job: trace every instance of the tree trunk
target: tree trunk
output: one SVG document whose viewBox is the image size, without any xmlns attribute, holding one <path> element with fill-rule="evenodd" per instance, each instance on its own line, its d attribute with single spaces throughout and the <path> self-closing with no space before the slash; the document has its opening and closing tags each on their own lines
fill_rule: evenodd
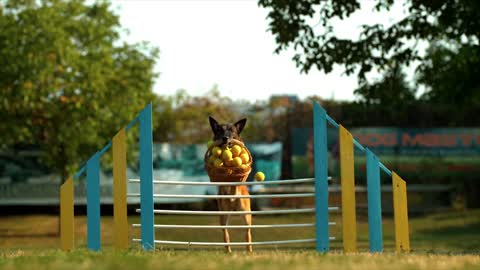
<svg viewBox="0 0 480 270">
<path fill-rule="evenodd" d="M 291 132 L 292 121 L 291 106 L 290 104 L 288 108 L 287 106 L 285 129 L 285 136 L 283 137 L 282 144 L 282 162 L 281 179 L 290 179 L 293 177 L 292 172 L 292 162 L 291 157 L 292 153 Z"/>
</svg>

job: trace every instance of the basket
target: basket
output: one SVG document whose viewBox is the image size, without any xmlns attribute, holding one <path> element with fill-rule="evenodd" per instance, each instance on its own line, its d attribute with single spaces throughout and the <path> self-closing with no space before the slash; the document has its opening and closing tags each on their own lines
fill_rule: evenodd
<svg viewBox="0 0 480 270">
<path fill-rule="evenodd" d="M 204 158 L 205 170 L 206 170 L 211 182 L 245 182 L 247 179 L 251 171 L 252 157 L 250 152 L 241 141 L 233 139 L 232 141 L 234 145 L 238 145 L 245 149 L 249 156 L 249 162 L 247 163 L 245 168 L 239 167 L 216 167 L 211 164 L 209 164 L 208 159 L 213 148 L 219 145 L 213 144 L 211 145 L 206 152 Z"/>
</svg>

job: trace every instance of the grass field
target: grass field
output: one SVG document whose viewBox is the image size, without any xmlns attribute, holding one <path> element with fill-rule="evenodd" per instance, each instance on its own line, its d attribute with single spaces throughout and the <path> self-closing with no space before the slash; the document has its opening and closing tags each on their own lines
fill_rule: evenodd
<svg viewBox="0 0 480 270">
<path fill-rule="evenodd" d="M 103 248 L 101 253 L 86 251 L 86 217 L 76 217 L 76 250 L 65 253 L 58 250 L 57 221 L 56 216 L 20 216 L 0 217 L 0 269 L 234 269 L 305 269 L 310 268 L 337 269 L 480 269 L 480 211 L 476 211 L 455 211 L 421 217 L 410 217 L 410 230 L 412 253 L 408 255 L 399 255 L 394 253 L 394 235 L 392 217 L 384 217 L 384 240 L 385 252 L 381 254 L 368 255 L 368 228 L 365 218 L 358 217 L 359 254 L 344 255 L 341 251 L 341 225 L 338 217 L 332 217 L 338 222 L 337 226 L 331 228 L 331 234 L 338 239 L 331 244 L 332 252 L 326 255 L 316 253 L 311 245 L 301 245 L 254 247 L 254 255 L 248 255 L 243 248 L 234 248 L 233 254 L 228 255 L 224 253 L 223 248 L 195 248 L 166 246 L 158 247 L 155 253 L 143 253 L 137 244 L 131 244 L 129 251 L 115 252 L 111 246 L 112 240 L 112 217 L 102 218 L 102 242 Z M 156 239 L 188 241 L 223 241 L 220 230 L 163 229 L 156 231 Z M 313 229 L 299 228 L 295 229 L 258 229 L 253 232 L 254 241 L 307 238 L 314 238 Z M 217 224 L 217 218 L 211 217 L 162 216 L 156 219 L 157 224 Z M 311 215 L 292 216 L 283 215 L 271 217 L 254 217 L 254 224 L 289 223 L 314 222 Z M 243 231 L 231 230 L 232 241 L 243 241 Z M 139 230 L 131 229 L 129 236 L 139 238 Z M 130 217 L 129 223 L 138 223 L 138 217 Z M 239 219 L 234 219 L 232 224 L 241 224 Z"/>
</svg>

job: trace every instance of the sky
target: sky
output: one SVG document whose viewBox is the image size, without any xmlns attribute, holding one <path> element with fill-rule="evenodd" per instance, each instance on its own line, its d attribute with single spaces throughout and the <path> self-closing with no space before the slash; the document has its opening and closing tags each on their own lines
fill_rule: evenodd
<svg viewBox="0 0 480 270">
<path fill-rule="evenodd" d="M 355 100 L 353 92 L 357 86 L 356 76 L 347 77 L 341 68 L 335 68 L 333 72 L 326 74 L 315 69 L 306 74 L 301 74 L 292 59 L 293 54 L 292 50 L 278 54 L 274 53 L 276 45 L 273 35 L 267 31 L 268 25 L 267 15 L 268 10 L 258 7 L 257 1 L 249 0 L 194 0 L 190 1 L 184 0 L 177 1 L 155 0 L 144 1 L 136 0 L 113 0 L 114 11 L 119 14 L 121 25 L 131 33 L 124 38 L 129 42 L 147 41 L 160 49 L 160 56 L 155 69 L 160 74 L 154 85 L 154 92 L 161 95 L 172 95 L 179 89 L 184 89 L 191 95 L 205 95 L 216 83 L 221 94 L 236 100 L 240 99 L 252 101 L 267 100 L 271 95 L 294 94 L 302 98 L 315 95 L 325 98 L 333 98 L 337 100 Z M 342 37 L 358 38 L 361 24 L 379 22 L 389 24 L 402 18 L 403 6 L 397 3 L 390 13 L 371 15 L 373 1 L 364 0 L 360 11 L 347 21 L 339 21 L 335 23 L 335 31 Z"/>
</svg>

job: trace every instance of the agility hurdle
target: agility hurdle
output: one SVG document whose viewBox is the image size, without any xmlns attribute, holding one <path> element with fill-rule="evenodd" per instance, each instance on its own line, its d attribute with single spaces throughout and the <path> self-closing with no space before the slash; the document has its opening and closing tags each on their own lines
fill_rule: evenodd
<svg viewBox="0 0 480 270">
<path fill-rule="evenodd" d="M 103 149 L 92 156 L 87 163 L 71 178 L 61 186 L 61 243 L 63 251 L 74 248 L 73 229 L 73 181 L 86 171 L 87 177 L 87 231 L 88 249 L 100 251 L 100 211 L 99 178 L 99 157 L 113 145 L 114 163 L 114 246 L 122 250 L 128 246 L 128 228 L 126 210 L 126 196 L 140 197 L 140 208 L 135 211 L 141 214 L 141 224 L 133 224 L 132 227 L 141 228 L 141 239 L 132 239 L 133 242 L 140 242 L 144 250 L 155 250 L 155 244 L 213 246 L 225 246 L 225 242 L 195 242 L 155 240 L 155 228 L 217 229 L 221 228 L 240 229 L 252 228 L 257 229 L 280 228 L 315 227 L 315 238 L 307 239 L 294 239 L 258 242 L 231 242 L 230 246 L 259 245 L 273 245 L 299 243 L 316 243 L 316 250 L 320 252 L 329 252 L 329 242 L 336 239 L 329 235 L 329 226 L 335 226 L 335 222 L 329 222 L 329 212 L 339 210 L 338 206 L 328 206 L 327 140 L 327 122 L 339 129 L 341 170 L 343 246 L 346 253 L 356 252 L 356 226 L 353 157 L 354 146 L 367 154 L 367 179 L 370 252 L 383 252 L 380 194 L 380 168 L 392 177 L 394 195 L 394 210 L 396 250 L 409 252 L 408 219 L 406 193 L 406 183 L 396 174 L 385 167 L 372 152 L 358 143 L 347 130 L 330 118 L 318 103 L 314 103 L 314 138 L 315 178 L 282 180 L 276 181 L 239 183 L 223 182 L 190 182 L 153 180 L 151 108 L 151 103 L 131 122 L 114 137 Z M 154 197 L 161 198 L 268 198 L 315 197 L 315 208 L 254 211 L 195 211 L 154 209 Z M 297 213 L 315 213 L 315 223 L 301 224 L 243 225 L 176 225 L 154 224 L 154 214 L 220 215 L 238 215 L 249 214 L 256 215 L 293 214 Z M 154 194 L 152 185 L 248 185 L 297 184 L 300 183 L 313 183 L 315 188 L 315 193 L 269 194 L 241 196 L 233 195 Z M 126 159 L 125 134 L 137 121 L 140 125 L 140 179 L 129 179 L 130 182 L 140 184 L 140 193 L 126 194 Z"/>
<path fill-rule="evenodd" d="M 396 252 L 410 252 L 407 201 L 406 182 L 398 176 L 395 172 L 391 171 L 379 161 L 375 154 L 367 148 L 362 146 L 352 135 L 348 130 L 334 121 L 318 103 L 314 102 L 314 116 L 315 172 L 317 178 L 317 169 L 320 168 L 321 177 L 324 178 L 326 174 L 327 158 L 326 122 L 339 130 L 340 146 L 340 165 L 342 213 L 343 245 L 345 253 L 357 252 L 356 214 L 355 207 L 354 174 L 354 147 L 366 154 L 367 160 L 367 192 L 369 236 L 369 244 L 370 252 L 383 252 L 383 239 L 381 210 L 380 169 L 392 178 L 394 209 L 395 237 Z M 325 207 L 322 203 L 323 215 L 328 215 L 328 211 L 325 211 Z M 328 235 L 328 232 L 322 231 L 323 235 Z M 324 196 L 329 196 L 327 191 Z M 328 197 L 322 199 L 328 201 Z M 328 250 L 328 246 L 324 247 Z"/>
<path fill-rule="evenodd" d="M 141 222 L 145 225 L 141 230 L 143 250 L 154 250 L 153 177 L 153 164 L 152 115 L 152 105 L 148 104 L 126 127 L 119 131 L 109 143 L 87 161 L 85 165 L 78 170 L 75 175 L 64 182 L 60 188 L 61 246 L 62 250 L 70 250 L 74 248 L 74 196 L 73 181 L 78 179 L 82 174 L 86 173 L 87 218 L 87 245 L 90 250 L 99 251 L 101 246 L 100 227 L 100 184 L 99 180 L 100 156 L 113 147 L 113 180 L 114 214 L 114 246 L 118 249 L 125 249 L 128 245 L 127 200 L 126 153 L 126 132 L 138 122 L 140 133 L 139 144 L 140 180 L 141 178 L 140 190 L 143 195 L 140 201 L 142 210 L 141 215 Z"/>
</svg>

